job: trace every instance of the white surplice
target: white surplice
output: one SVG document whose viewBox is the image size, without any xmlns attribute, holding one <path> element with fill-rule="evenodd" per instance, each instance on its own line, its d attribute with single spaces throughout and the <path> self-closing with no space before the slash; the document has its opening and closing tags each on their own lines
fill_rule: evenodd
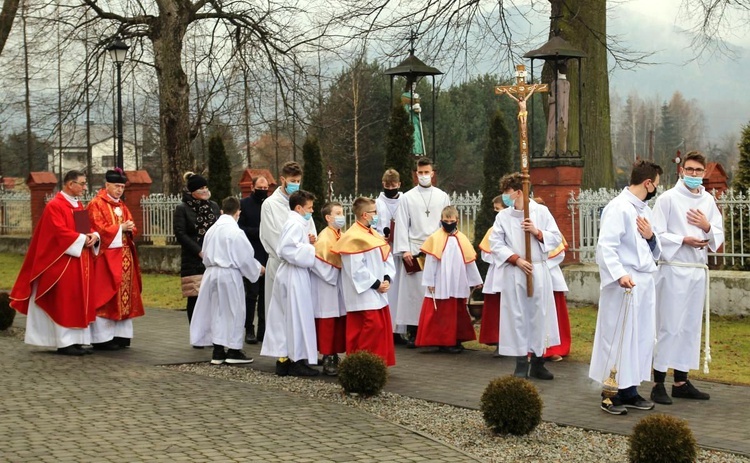
<svg viewBox="0 0 750 463">
<path fill-rule="evenodd" d="M 392 255 L 390 253 L 385 261 L 380 248 L 374 248 L 368 251 L 355 254 L 342 254 L 342 284 L 344 300 L 347 312 L 370 310 L 379 310 L 386 306 L 389 302 L 386 294 L 380 293 L 372 287 L 376 281 L 384 281 L 386 275 L 392 279 L 395 273 Z"/>
<path fill-rule="evenodd" d="M 430 254 L 426 255 L 422 284 L 424 288 L 423 297 L 433 297 L 427 288 L 431 286 L 435 288 L 434 298 L 439 299 L 447 299 L 451 298 L 468 299 L 470 295 L 470 288 L 483 283 L 475 261 L 464 263 L 464 257 L 457 239 L 455 235 L 449 235 L 440 260 Z"/>
<path fill-rule="evenodd" d="M 500 300 L 500 325 L 498 351 L 501 355 L 512 356 L 525 356 L 529 351 L 541 357 L 548 346 L 560 344 L 551 277 L 546 261 L 549 252 L 557 247 L 563 240 L 553 216 L 547 208 L 532 201 L 529 205 L 529 216 L 537 229 L 541 230 L 543 237 L 542 242 L 531 236 L 531 259 L 525 256 L 525 233 L 521 228 L 524 212 L 511 207 L 503 210 L 497 214 L 490 237 L 490 245 L 493 257 L 496 262 L 501 262 L 501 280 L 499 285 L 502 296 Z M 525 273 L 519 268 L 506 261 L 515 254 L 533 263 L 533 297 L 527 297 L 527 279 Z"/>
<path fill-rule="evenodd" d="M 724 243 L 723 219 L 712 195 L 700 185 L 698 193 L 692 193 L 680 179 L 674 187 L 657 198 L 653 213 L 653 227 L 660 239 L 662 248 L 661 261 L 656 277 L 656 314 L 657 338 L 653 363 L 656 370 L 664 372 L 671 368 L 686 372 L 699 367 L 701 324 L 704 307 L 707 275 L 705 268 L 667 265 L 671 263 L 706 265 L 708 249 L 714 252 Z M 710 229 L 707 233 L 698 227 L 687 223 L 687 213 L 691 208 L 704 212 L 710 224 Z M 706 249 L 698 249 L 681 243 L 686 235 L 709 240 Z"/>
<path fill-rule="evenodd" d="M 281 261 L 274 284 L 270 303 L 267 307 L 266 331 L 260 355 L 280 358 L 287 357 L 293 361 L 306 360 L 311 364 L 317 364 L 317 345 L 314 315 L 314 305 L 311 295 L 311 285 L 310 270 L 317 259 L 314 245 L 310 244 L 308 236 L 311 220 L 307 220 L 296 212 L 287 210 L 287 221 L 283 227 L 275 253 Z"/>
<path fill-rule="evenodd" d="M 312 298 L 314 302 L 314 318 L 333 318 L 347 315 L 343 300 L 342 277 L 342 273 L 340 269 L 317 257 L 311 269 L 311 280 Z"/>
<path fill-rule="evenodd" d="M 440 222 L 442 209 L 450 204 L 450 198 L 445 192 L 434 186 L 427 188 L 417 186 L 402 195 L 396 215 L 393 248 L 393 253 L 400 256 L 405 252 L 410 252 L 414 257 L 418 254 L 422 245 L 426 239 L 440 227 Z M 411 275 L 407 274 L 402 261 L 398 271 L 398 292 L 397 301 L 398 307 L 396 325 L 418 325 L 424 293 L 421 271 Z"/>
<path fill-rule="evenodd" d="M 657 270 L 655 260 L 660 257 L 661 247 L 656 233 L 653 251 L 637 230 L 636 217 L 643 217 L 652 223 L 652 210 L 626 188 L 605 207 L 602 213 L 596 256 L 601 281 L 596 330 L 589 373 L 590 378 L 601 383 L 607 378 L 612 367 L 617 366 L 617 381 L 620 389 L 636 386 L 650 379 L 655 331 L 655 298 L 654 275 Z M 619 278 L 629 274 L 636 285 L 631 291 L 629 308 L 625 317 L 627 302 L 624 289 L 619 286 Z"/>
<path fill-rule="evenodd" d="M 388 199 L 382 191 L 376 200 L 376 208 L 379 220 L 375 230 L 383 236 L 385 227 L 391 228 L 390 233 L 394 232 L 391 221 L 393 220 L 395 226 L 395 220 L 399 205 L 400 200 L 403 196 L 403 193 L 399 193 L 397 197 Z M 396 273 L 392 280 L 390 288 L 388 292 L 388 299 L 391 317 L 392 327 L 394 333 L 406 333 L 406 326 L 396 324 L 398 309 L 399 272 L 402 266 L 401 255 L 393 257 Z"/>
<path fill-rule="evenodd" d="M 258 281 L 262 266 L 254 257 L 254 251 L 244 232 L 232 217 L 223 213 L 206 233 L 202 244 L 203 260 L 206 270 L 203 276 L 190 327 L 190 343 L 195 346 L 210 346 L 214 344 L 240 350 L 243 346 L 245 319 L 246 315 L 243 276 L 252 282 Z"/>
<path fill-rule="evenodd" d="M 266 251 L 269 255 L 266 267 L 265 282 L 265 308 L 267 313 L 272 296 L 275 277 L 281 262 L 277 253 L 277 249 L 279 242 L 282 230 L 287 219 L 290 211 L 288 195 L 283 194 L 282 187 L 278 187 L 263 203 L 261 207 L 261 217 L 259 233 L 261 243 Z M 310 221 L 308 225 L 308 233 L 317 236 L 314 222 Z"/>
</svg>

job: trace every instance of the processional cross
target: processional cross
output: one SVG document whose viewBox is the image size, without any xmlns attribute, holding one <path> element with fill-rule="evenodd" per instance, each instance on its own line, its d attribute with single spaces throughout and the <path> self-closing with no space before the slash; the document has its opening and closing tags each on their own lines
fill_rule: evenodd
<svg viewBox="0 0 750 463">
<path fill-rule="evenodd" d="M 549 88 L 547 84 L 526 84 L 526 73 L 524 65 L 516 65 L 516 81 L 515 85 L 509 86 L 495 86 L 495 95 L 507 95 L 518 103 L 519 110 L 518 117 L 519 137 L 523 194 L 524 216 L 524 220 L 529 219 L 529 194 L 530 186 L 527 123 L 528 110 L 527 109 L 527 102 L 534 93 L 548 92 Z M 531 237 L 529 233 L 525 234 L 525 258 L 528 262 L 532 262 L 531 253 Z M 527 275 L 527 296 L 532 298 L 533 294 L 532 275 Z"/>
</svg>

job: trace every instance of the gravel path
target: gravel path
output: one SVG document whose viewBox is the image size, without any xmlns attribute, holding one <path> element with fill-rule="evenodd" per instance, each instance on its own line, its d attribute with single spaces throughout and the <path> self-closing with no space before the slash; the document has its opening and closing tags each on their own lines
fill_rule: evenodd
<svg viewBox="0 0 750 463">
<path fill-rule="evenodd" d="M 419 400 L 390 393 L 384 393 L 376 397 L 365 399 L 345 395 L 337 384 L 289 377 L 282 378 L 245 367 L 213 366 L 206 364 L 186 364 L 168 367 L 179 371 L 229 380 L 249 383 L 359 408 L 382 418 L 441 441 L 488 462 L 577 462 L 588 463 L 604 461 L 627 461 L 628 437 L 591 431 L 544 422 L 527 436 L 495 436 L 487 428 L 479 411 Z M 697 461 L 716 463 L 750 462 L 748 458 L 742 456 L 701 449 Z"/>
</svg>

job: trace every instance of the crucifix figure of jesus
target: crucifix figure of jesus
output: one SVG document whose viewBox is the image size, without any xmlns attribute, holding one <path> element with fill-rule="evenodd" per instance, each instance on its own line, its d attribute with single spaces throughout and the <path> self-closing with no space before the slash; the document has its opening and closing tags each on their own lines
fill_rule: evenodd
<svg viewBox="0 0 750 463">
<path fill-rule="evenodd" d="M 547 84 L 526 84 L 526 73 L 524 65 L 516 65 L 516 81 L 515 85 L 509 86 L 495 86 L 495 94 L 500 95 L 507 95 L 518 103 L 519 111 L 518 115 L 519 133 L 519 138 L 522 176 L 524 213 L 524 219 L 529 219 L 529 196 L 530 184 L 528 150 L 527 123 L 528 110 L 527 109 L 527 102 L 534 93 L 548 92 L 549 88 Z M 531 247 L 530 234 L 527 233 L 525 237 L 525 245 L 526 259 L 531 261 Z M 532 275 L 527 275 L 527 293 L 528 297 L 533 297 Z"/>
</svg>

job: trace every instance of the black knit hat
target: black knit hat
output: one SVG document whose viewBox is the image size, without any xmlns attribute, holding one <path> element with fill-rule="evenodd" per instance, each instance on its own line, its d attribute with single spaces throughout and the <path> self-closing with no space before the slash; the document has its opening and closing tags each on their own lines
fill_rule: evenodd
<svg viewBox="0 0 750 463">
<path fill-rule="evenodd" d="M 187 180 L 187 187 L 189 192 L 193 192 L 199 189 L 207 186 L 207 180 L 203 176 L 196 174 L 192 174 L 194 175 L 189 176 Z"/>
<path fill-rule="evenodd" d="M 127 179 L 122 170 L 118 168 L 106 171 L 105 178 L 106 182 L 111 183 L 123 184 L 127 183 Z"/>
</svg>

